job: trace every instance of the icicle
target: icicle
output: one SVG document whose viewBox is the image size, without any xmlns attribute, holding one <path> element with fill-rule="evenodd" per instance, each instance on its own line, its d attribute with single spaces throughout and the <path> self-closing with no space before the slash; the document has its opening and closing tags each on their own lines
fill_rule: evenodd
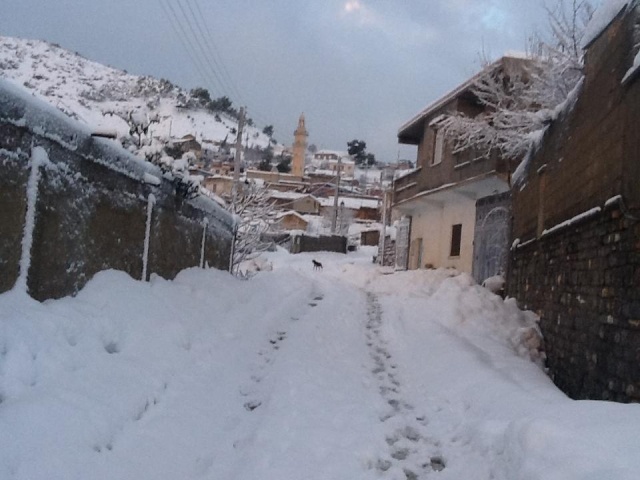
<svg viewBox="0 0 640 480">
<path fill-rule="evenodd" d="M 146 281 L 147 279 L 147 268 L 148 262 L 149 246 L 151 226 L 151 222 L 153 207 L 156 201 L 154 194 L 149 194 L 148 198 L 147 211 L 146 227 L 144 244 L 143 259 L 143 267 L 141 280 Z"/>
<path fill-rule="evenodd" d="M 49 158 L 45 149 L 41 147 L 36 147 L 32 149 L 30 174 L 28 179 L 26 192 L 27 202 L 27 208 L 22 240 L 22 249 L 20 263 L 20 272 L 17 280 L 15 284 L 14 289 L 27 293 L 28 289 L 27 284 L 28 273 L 30 268 L 31 258 L 31 254 L 36 217 L 36 208 L 40 175 L 40 168 L 49 162 Z"/>
<path fill-rule="evenodd" d="M 207 217 L 205 217 L 203 221 L 203 230 L 201 246 L 200 267 L 200 268 L 204 268 L 205 254 L 205 247 L 206 237 L 207 227 L 209 222 Z"/>
</svg>

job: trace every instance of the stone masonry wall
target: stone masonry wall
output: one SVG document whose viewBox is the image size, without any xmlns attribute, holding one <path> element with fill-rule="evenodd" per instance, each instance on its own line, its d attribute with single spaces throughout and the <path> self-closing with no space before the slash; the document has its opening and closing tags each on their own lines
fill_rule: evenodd
<svg viewBox="0 0 640 480">
<path fill-rule="evenodd" d="M 347 253 L 347 238 L 343 236 L 337 236 L 339 235 L 314 237 L 305 235 L 297 235 L 292 238 L 290 249 L 290 253 L 295 254 L 306 252 L 314 252 L 321 251 L 343 253 Z"/>
<path fill-rule="evenodd" d="M 38 301 L 76 294 L 97 272 L 107 269 L 120 269 L 136 279 L 142 279 L 149 198 L 153 202 L 148 241 L 147 279 L 153 273 L 171 279 L 182 269 L 204 264 L 221 269 L 228 269 L 233 233 L 233 218 L 212 200 L 202 197 L 189 200 L 177 193 L 175 183 L 164 177 L 158 168 L 134 157 L 112 141 L 93 138 L 77 124 L 50 111 L 47 107 L 0 84 L 0 293 L 13 288 L 19 276 L 28 199 L 27 185 L 33 165 L 32 152 L 36 146 L 47 152 L 48 162 L 41 166 L 35 205 L 35 221 L 27 282 L 28 293 Z"/>
<path fill-rule="evenodd" d="M 513 249 L 511 259 L 508 294 L 517 298 L 521 307 L 539 314 L 547 351 L 549 372 L 557 386 L 574 399 L 600 399 L 624 402 L 640 402 L 640 281 L 640 222 L 625 215 L 626 209 L 619 204 L 606 207 L 600 212 L 573 224 L 543 236 L 538 240 Z"/>
</svg>

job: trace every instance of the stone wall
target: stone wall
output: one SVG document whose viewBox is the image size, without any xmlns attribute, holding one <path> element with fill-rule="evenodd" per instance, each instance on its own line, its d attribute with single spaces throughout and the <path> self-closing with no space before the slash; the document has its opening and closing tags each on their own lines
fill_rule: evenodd
<svg viewBox="0 0 640 480">
<path fill-rule="evenodd" d="M 517 182 L 513 191 L 515 215 L 513 225 L 514 237 L 524 240 L 536 237 L 545 229 L 549 228 L 605 202 L 616 195 L 623 195 L 629 208 L 640 209 L 640 189 L 637 182 L 640 177 L 640 136 L 637 131 L 640 120 L 640 78 L 624 84 L 622 80 L 632 65 L 638 48 L 634 46 L 634 31 L 640 27 L 640 5 L 633 11 L 618 17 L 598 39 L 590 45 L 585 55 L 585 77 L 578 94 L 558 118 L 548 126 L 542 143 L 534 154 L 523 165 L 527 174 Z"/>
<path fill-rule="evenodd" d="M 343 253 L 347 253 L 347 237 L 335 235 L 333 236 L 323 236 L 315 237 L 304 235 L 297 235 L 292 237 L 290 249 L 290 253 L 294 254 L 306 252 L 316 252 L 321 251 Z"/>
<path fill-rule="evenodd" d="M 523 165 L 525 173 L 513 187 L 513 239 L 521 244 L 512 251 L 507 281 L 507 294 L 516 298 L 521 307 L 534 310 L 540 316 L 547 352 L 549 370 L 557 385 L 573 398 L 608 399 L 625 402 L 640 401 L 640 277 L 640 137 L 637 132 L 640 119 L 640 78 L 623 81 L 640 46 L 634 39 L 640 25 L 640 5 L 622 11 L 588 48 L 585 54 L 585 78 L 573 100 L 549 126 L 539 147 Z"/>
<path fill-rule="evenodd" d="M 211 199 L 200 197 L 188 200 L 176 190 L 176 183 L 163 175 L 159 168 L 130 155 L 114 141 L 94 138 L 81 125 L 12 86 L 0 82 L 0 236 L 0 292 L 12 289 L 20 275 L 26 275 L 27 292 L 38 301 L 76 294 L 96 272 L 107 269 L 121 270 L 139 280 L 143 275 L 145 243 L 148 247 L 146 275 L 156 274 L 171 279 L 182 269 L 203 264 L 222 269 L 228 269 L 234 224 L 231 216 Z M 41 175 L 31 197 L 34 204 L 35 222 L 32 232 L 33 244 L 28 256 L 30 260 L 28 272 L 20 272 L 27 206 L 30 197 L 27 192 L 30 173 L 36 167 Z M 46 152 L 44 165 L 34 164 L 33 151 Z M 147 217 L 150 203 L 149 232 L 147 237 Z"/>
<path fill-rule="evenodd" d="M 623 402 L 640 401 L 640 279 L 640 222 L 626 217 L 621 204 L 612 204 L 588 217 L 543 236 L 539 240 L 513 248 L 509 278 L 509 295 L 516 297 L 521 307 L 535 311 L 540 317 L 547 351 L 549 372 L 557 385 L 572 398 L 613 400 Z"/>
</svg>

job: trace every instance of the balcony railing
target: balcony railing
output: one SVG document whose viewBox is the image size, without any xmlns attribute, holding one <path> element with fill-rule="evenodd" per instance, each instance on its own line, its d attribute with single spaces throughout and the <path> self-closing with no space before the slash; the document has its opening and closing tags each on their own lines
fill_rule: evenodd
<svg viewBox="0 0 640 480">
<path fill-rule="evenodd" d="M 417 193 L 417 188 L 419 176 L 420 176 L 421 168 L 417 168 L 417 169 L 395 180 L 393 184 L 394 194 L 394 203 L 411 197 Z"/>
</svg>

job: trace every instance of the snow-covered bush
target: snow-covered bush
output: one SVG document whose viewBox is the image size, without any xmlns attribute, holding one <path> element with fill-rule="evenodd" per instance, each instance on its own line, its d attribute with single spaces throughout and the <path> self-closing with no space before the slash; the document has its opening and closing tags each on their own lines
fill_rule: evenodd
<svg viewBox="0 0 640 480">
<path fill-rule="evenodd" d="M 238 223 L 232 262 L 231 272 L 238 276 L 246 276 L 248 272 L 242 272 L 241 263 L 256 259 L 260 254 L 271 248 L 272 242 L 265 239 L 265 235 L 276 221 L 276 215 L 274 203 L 270 198 L 270 193 L 264 184 L 259 184 L 254 181 L 245 180 L 239 183 L 228 207 L 229 211 L 237 217 Z"/>
</svg>

